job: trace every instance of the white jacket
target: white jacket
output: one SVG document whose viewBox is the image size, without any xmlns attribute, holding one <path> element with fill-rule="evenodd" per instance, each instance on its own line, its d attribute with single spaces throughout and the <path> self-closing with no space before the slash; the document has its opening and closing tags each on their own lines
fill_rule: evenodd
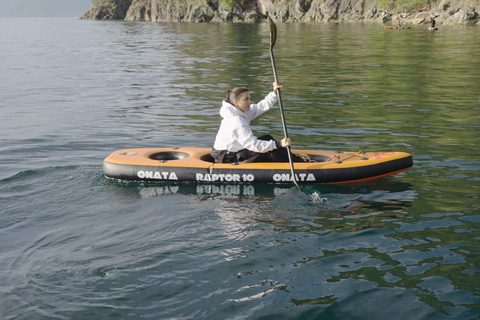
<svg viewBox="0 0 480 320">
<path fill-rule="evenodd" d="M 254 136 L 250 126 L 250 122 L 270 109 L 276 103 L 278 98 L 275 92 L 270 92 L 265 98 L 257 104 L 251 104 L 248 112 L 243 112 L 231 104 L 223 100 L 219 115 L 223 118 L 213 147 L 217 150 L 226 150 L 230 152 L 236 152 L 243 149 L 247 149 L 255 152 L 264 153 L 276 149 L 276 144 L 274 140 L 269 141 L 259 140 Z"/>
</svg>

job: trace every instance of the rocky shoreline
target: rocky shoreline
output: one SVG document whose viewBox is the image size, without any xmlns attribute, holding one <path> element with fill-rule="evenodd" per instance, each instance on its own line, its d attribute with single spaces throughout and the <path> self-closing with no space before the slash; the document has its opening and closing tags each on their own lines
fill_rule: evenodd
<svg viewBox="0 0 480 320">
<path fill-rule="evenodd" d="M 90 9 L 80 18 L 87 20 L 161 21 L 204 22 L 237 22 L 244 23 L 263 22 L 269 14 L 276 21 L 288 23 L 338 23 L 361 22 L 388 24 L 395 24 L 399 21 L 403 25 L 410 25 L 429 24 L 431 19 L 435 18 L 437 25 L 459 25 L 480 26 L 480 2 L 476 0 L 442 0 L 425 5 L 420 8 L 399 10 L 380 7 L 378 0 L 243 0 L 243 6 L 236 2 L 233 6 L 227 4 L 228 0 L 95 0 Z"/>
</svg>

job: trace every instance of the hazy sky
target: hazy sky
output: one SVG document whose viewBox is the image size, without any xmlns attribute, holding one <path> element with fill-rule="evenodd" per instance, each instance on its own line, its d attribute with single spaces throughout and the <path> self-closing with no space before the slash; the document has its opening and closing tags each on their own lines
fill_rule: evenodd
<svg viewBox="0 0 480 320">
<path fill-rule="evenodd" d="M 80 17 L 91 7 L 92 0 L 0 0 L 0 17 Z"/>
</svg>

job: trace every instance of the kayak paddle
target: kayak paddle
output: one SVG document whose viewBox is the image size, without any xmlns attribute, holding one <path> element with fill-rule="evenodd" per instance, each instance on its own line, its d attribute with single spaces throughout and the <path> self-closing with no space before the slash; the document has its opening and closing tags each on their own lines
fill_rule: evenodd
<svg viewBox="0 0 480 320">
<path fill-rule="evenodd" d="M 277 35 L 277 29 L 275 24 L 269 15 L 268 19 L 270 27 L 270 54 L 272 65 L 275 82 L 278 83 L 278 79 L 275 64 L 274 56 L 273 52 L 273 48 L 275 44 Z M 281 113 L 281 117 L 283 128 L 285 138 L 288 138 L 288 134 L 285 119 L 282 102 L 280 89 L 278 88 L 276 93 L 278 97 L 279 105 Z M 292 159 L 290 146 L 286 146 L 291 170 L 292 180 L 297 187 L 301 190 L 296 180 L 296 176 L 295 176 L 293 163 Z"/>
</svg>

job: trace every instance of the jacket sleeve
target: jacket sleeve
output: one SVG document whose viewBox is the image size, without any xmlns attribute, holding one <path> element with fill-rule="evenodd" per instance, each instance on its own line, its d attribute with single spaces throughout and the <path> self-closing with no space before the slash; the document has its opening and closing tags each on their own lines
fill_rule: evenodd
<svg viewBox="0 0 480 320">
<path fill-rule="evenodd" d="M 248 125 L 243 123 L 236 126 L 233 132 L 234 137 L 237 142 L 241 144 L 244 148 L 255 152 L 264 153 L 273 150 L 277 148 L 276 143 L 274 140 L 267 141 L 258 139 L 254 136 L 252 131 Z"/>
<path fill-rule="evenodd" d="M 275 92 L 272 91 L 261 101 L 257 104 L 252 104 L 247 114 L 249 121 L 253 120 L 267 111 L 272 107 L 274 106 L 278 99 L 278 97 Z"/>
</svg>

